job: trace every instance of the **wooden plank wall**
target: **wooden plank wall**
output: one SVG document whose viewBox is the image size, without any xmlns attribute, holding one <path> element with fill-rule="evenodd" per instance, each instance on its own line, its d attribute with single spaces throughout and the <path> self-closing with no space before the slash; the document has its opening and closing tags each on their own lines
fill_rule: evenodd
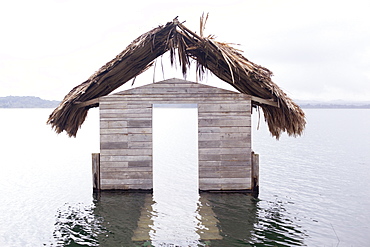
<svg viewBox="0 0 370 247">
<path fill-rule="evenodd" d="M 198 119 L 199 123 L 198 128 L 199 134 L 198 138 L 199 146 L 199 186 L 201 190 L 242 190 L 251 189 L 251 119 L 250 110 L 251 108 L 250 101 L 226 101 L 220 104 L 204 103 L 198 104 Z"/>
<path fill-rule="evenodd" d="M 198 104 L 199 156 L 199 189 L 204 190 L 238 190 L 251 188 L 251 147 L 250 126 L 251 103 L 250 96 L 179 79 L 171 79 L 107 96 L 100 98 L 100 149 L 101 189 L 152 189 L 153 185 L 152 178 L 152 104 Z"/>
<path fill-rule="evenodd" d="M 151 119 L 152 111 L 152 105 L 143 103 L 138 104 L 122 101 L 122 97 L 108 98 L 100 104 L 100 149 L 101 154 L 100 158 L 101 166 L 101 189 L 152 189 L 153 184 L 152 179 L 152 123 Z"/>
</svg>

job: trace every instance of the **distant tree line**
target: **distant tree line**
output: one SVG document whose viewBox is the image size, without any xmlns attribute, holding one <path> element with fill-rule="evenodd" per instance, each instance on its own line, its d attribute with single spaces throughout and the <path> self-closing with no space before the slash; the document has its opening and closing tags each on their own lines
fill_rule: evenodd
<svg viewBox="0 0 370 247">
<path fill-rule="evenodd" d="M 54 108 L 58 106 L 60 102 L 61 101 L 51 100 L 45 100 L 38 97 L 32 96 L 7 96 L 5 97 L 0 97 L 0 108 Z"/>
<path fill-rule="evenodd" d="M 45 100 L 38 97 L 32 96 L 8 96 L 4 97 L 0 97 L 0 108 L 54 108 L 59 105 L 60 101 L 52 100 Z M 315 108 L 338 109 L 354 108 L 361 109 L 370 109 L 370 102 L 360 102 L 354 103 L 346 102 L 338 104 L 339 103 L 333 103 L 311 102 L 301 102 L 297 100 L 298 105 L 303 108 Z"/>
</svg>

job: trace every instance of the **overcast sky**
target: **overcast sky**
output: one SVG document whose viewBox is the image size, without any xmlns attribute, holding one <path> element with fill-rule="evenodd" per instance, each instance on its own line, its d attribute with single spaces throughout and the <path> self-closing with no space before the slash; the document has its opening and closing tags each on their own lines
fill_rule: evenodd
<svg viewBox="0 0 370 247">
<path fill-rule="evenodd" d="M 1 44 L 0 49 L 0 96 L 38 96 L 45 99 L 61 100 L 70 90 L 90 77 L 93 73 L 123 50 L 139 35 L 167 22 L 178 16 L 190 30 L 199 31 L 199 18 L 203 12 L 210 12 L 205 34 L 215 35 L 217 41 L 240 44 L 237 48 L 242 49 L 248 59 L 273 71 L 273 81 L 294 99 L 329 100 L 341 99 L 348 100 L 370 100 L 370 1 L 366 0 L 339 1 L 311 0 L 221 0 L 154 1 L 150 0 L 133 1 L 113 0 L 96 1 L 90 0 L 13 0 L 0 3 Z M 180 70 L 166 68 L 164 77 L 160 69 L 148 71 L 138 77 L 136 83 L 140 85 L 150 82 L 175 77 L 183 78 Z M 204 83 L 215 86 L 223 86 L 214 76 L 209 75 Z M 163 62 L 168 61 L 168 56 L 164 55 Z M 191 75 L 186 79 L 195 80 Z"/>
</svg>

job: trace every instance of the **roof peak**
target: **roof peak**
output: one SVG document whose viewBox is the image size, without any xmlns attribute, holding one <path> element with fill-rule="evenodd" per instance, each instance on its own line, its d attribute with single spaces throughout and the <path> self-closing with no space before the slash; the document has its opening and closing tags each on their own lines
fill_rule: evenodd
<svg viewBox="0 0 370 247">
<path fill-rule="evenodd" d="M 183 79 L 177 78 L 173 77 L 175 78 L 166 79 L 161 81 L 153 82 L 156 83 L 165 83 L 169 82 L 174 83 L 199 83 L 197 82 L 191 81 Z"/>
</svg>

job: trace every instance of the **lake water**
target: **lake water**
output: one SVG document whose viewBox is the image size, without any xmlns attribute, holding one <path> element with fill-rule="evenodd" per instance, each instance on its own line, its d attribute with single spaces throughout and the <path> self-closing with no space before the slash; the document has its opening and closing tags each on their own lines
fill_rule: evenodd
<svg viewBox="0 0 370 247">
<path fill-rule="evenodd" d="M 52 109 L 0 109 L 0 151 L 0 246 L 150 246 L 146 238 L 151 239 L 154 246 L 370 246 L 370 109 L 306 109 L 307 127 L 303 136 L 298 138 L 283 136 L 278 142 L 270 136 L 262 119 L 258 130 L 258 114 L 253 113 L 253 150 L 260 155 L 260 194 L 258 199 L 242 194 L 194 194 L 187 191 L 188 187 L 186 182 L 176 184 L 181 193 L 156 192 L 158 197 L 153 201 L 153 194 L 145 193 L 106 192 L 93 195 L 91 179 L 91 153 L 99 151 L 99 126 L 97 109 L 91 110 L 87 119 L 76 138 L 69 138 L 64 134 L 56 135 L 45 123 Z M 185 179 L 187 175 L 186 167 L 179 166 L 178 171 Z M 160 197 L 166 198 L 167 202 L 160 205 Z"/>
</svg>

